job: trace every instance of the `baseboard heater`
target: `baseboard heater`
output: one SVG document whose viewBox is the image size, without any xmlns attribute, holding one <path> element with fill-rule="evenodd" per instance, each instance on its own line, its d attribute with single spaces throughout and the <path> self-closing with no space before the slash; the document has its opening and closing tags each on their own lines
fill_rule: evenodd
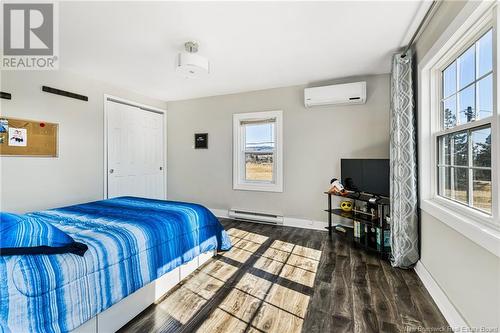
<svg viewBox="0 0 500 333">
<path fill-rule="evenodd" d="M 283 224 L 283 216 L 275 214 L 269 213 L 258 212 L 245 210 L 233 209 L 228 210 L 228 216 L 235 219 L 264 223 L 270 224 L 281 225 Z"/>
</svg>

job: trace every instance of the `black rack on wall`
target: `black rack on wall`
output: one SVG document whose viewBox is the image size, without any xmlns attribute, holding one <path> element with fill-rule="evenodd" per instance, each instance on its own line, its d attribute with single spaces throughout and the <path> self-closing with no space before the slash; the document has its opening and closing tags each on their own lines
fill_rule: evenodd
<svg viewBox="0 0 500 333">
<path fill-rule="evenodd" d="M 328 213 L 328 229 L 331 237 L 334 232 L 344 237 L 351 242 L 355 246 L 379 255 L 385 259 L 389 259 L 391 254 L 390 241 L 390 201 L 388 198 L 378 197 L 370 194 L 354 193 L 350 193 L 346 196 L 342 196 L 331 193 L 325 192 L 328 196 L 328 209 L 324 210 Z M 332 208 L 332 196 L 338 196 L 353 201 L 353 210 L 347 212 L 339 208 Z M 341 224 L 333 225 L 333 216 L 338 216 L 353 221 L 353 227 L 349 227 Z M 359 205 L 363 205 L 367 207 L 366 212 L 359 209 Z"/>
<path fill-rule="evenodd" d="M 70 92 L 59 89 L 46 86 L 42 86 L 42 91 L 58 95 L 62 96 L 76 99 L 84 101 L 88 101 L 88 97 L 86 96 Z"/>
<path fill-rule="evenodd" d="M 6 99 L 10 100 L 12 97 L 10 93 L 5 92 L 1 91 L 3 92 L 0 92 L 0 98 L 2 99 Z"/>
</svg>

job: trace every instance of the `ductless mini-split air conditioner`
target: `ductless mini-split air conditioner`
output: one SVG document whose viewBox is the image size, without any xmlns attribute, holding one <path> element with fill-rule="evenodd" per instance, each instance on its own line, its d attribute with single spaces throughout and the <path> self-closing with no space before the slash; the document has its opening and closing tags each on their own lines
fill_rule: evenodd
<svg viewBox="0 0 500 333">
<path fill-rule="evenodd" d="M 366 81 L 351 83 L 309 88 L 304 89 L 304 98 L 305 106 L 308 107 L 330 105 L 364 104 L 366 101 Z"/>
</svg>

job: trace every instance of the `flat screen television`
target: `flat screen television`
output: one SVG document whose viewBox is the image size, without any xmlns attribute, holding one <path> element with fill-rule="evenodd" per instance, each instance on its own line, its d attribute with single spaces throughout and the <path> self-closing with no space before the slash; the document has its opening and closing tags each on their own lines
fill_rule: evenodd
<svg viewBox="0 0 500 333">
<path fill-rule="evenodd" d="M 387 197 L 390 195 L 389 182 L 389 170 L 390 168 L 389 159 L 341 159 L 341 182 L 347 190 L 358 192 L 363 192 Z"/>
</svg>

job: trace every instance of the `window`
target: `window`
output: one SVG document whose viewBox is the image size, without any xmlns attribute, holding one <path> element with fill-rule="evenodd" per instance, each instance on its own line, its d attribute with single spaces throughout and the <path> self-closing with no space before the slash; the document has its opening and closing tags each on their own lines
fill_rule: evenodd
<svg viewBox="0 0 500 333">
<path fill-rule="evenodd" d="M 497 256 L 500 257 L 500 187 L 499 114 L 497 98 L 500 87 L 497 83 L 498 50 L 500 13 L 495 2 L 475 2 L 475 6 L 465 7 L 461 12 L 436 40 L 433 45 L 418 61 L 418 110 L 419 124 L 418 128 L 419 160 L 419 203 L 421 210 Z"/>
<path fill-rule="evenodd" d="M 262 112 L 238 114 L 234 114 L 233 119 L 233 188 L 240 190 L 248 190 L 282 192 L 283 188 L 282 153 L 282 111 L 272 111 L 270 112 Z"/>
<path fill-rule="evenodd" d="M 438 190 L 438 195 L 491 215 L 492 211 L 492 182 L 491 125 L 494 112 L 493 107 L 493 100 L 494 96 L 493 85 L 494 76 L 493 69 L 493 31 L 489 29 L 446 67 L 441 74 L 441 113 L 440 130 L 437 134 L 438 156 L 437 160 Z"/>
</svg>

